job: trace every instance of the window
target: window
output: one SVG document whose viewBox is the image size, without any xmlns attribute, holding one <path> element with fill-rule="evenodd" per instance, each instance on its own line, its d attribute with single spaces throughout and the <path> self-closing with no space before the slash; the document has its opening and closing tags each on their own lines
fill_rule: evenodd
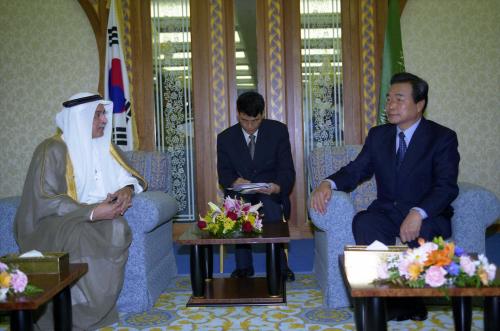
<svg viewBox="0 0 500 331">
<path fill-rule="evenodd" d="M 304 155 L 306 160 L 311 150 L 317 147 L 331 145 L 343 145 L 344 118 L 343 102 L 342 51 L 341 8 L 340 0 L 301 0 L 300 4 L 301 34 L 301 55 L 304 128 Z"/>
<path fill-rule="evenodd" d="M 179 205 L 179 212 L 175 219 L 179 221 L 191 221 L 195 219 L 194 182 L 194 157 L 193 143 L 194 139 L 193 120 L 191 66 L 191 41 L 189 0 L 151 0 L 151 11 L 153 47 L 153 59 L 155 107 L 156 145 L 158 150 L 168 152 L 171 158 L 172 178 L 172 192 Z"/>
</svg>

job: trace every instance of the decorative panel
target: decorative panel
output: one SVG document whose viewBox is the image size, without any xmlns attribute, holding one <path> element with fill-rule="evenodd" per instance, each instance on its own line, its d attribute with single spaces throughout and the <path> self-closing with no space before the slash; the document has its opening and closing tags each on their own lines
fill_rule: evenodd
<svg viewBox="0 0 500 331">
<path fill-rule="evenodd" d="M 270 77 L 269 81 L 268 92 L 269 97 L 267 101 L 268 106 L 267 109 L 268 112 L 267 117 L 273 119 L 283 122 L 285 122 L 284 109 L 284 87 L 283 78 L 284 72 L 283 53 L 282 30 L 282 15 L 281 0 L 268 0 L 267 24 L 268 33 L 267 48 L 269 59 L 269 73 Z"/>
<path fill-rule="evenodd" d="M 374 8 L 374 0 L 362 0 L 361 11 L 361 29 L 362 69 L 362 87 L 363 95 L 362 112 L 364 120 L 364 134 L 366 135 L 369 129 L 377 124 L 377 100 L 376 93 L 375 70 L 375 33 Z"/>
<path fill-rule="evenodd" d="M 213 122 L 214 128 L 213 132 L 215 136 L 226 128 L 228 124 L 228 114 L 226 78 L 225 57 L 225 51 L 223 25 L 223 15 L 222 0 L 210 0 L 210 25 L 211 29 L 210 44 L 211 72 L 212 98 Z M 213 149 L 214 155 L 216 155 L 216 146 L 211 146 Z"/>
</svg>

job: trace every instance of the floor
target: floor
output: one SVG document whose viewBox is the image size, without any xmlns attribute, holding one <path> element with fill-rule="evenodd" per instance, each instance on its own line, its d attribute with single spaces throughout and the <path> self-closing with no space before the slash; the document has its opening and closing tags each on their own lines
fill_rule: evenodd
<svg viewBox="0 0 500 331">
<path fill-rule="evenodd" d="M 122 331 L 145 330 L 155 331 L 168 330 L 193 330 L 214 331 L 231 330 L 240 331 L 295 330 L 328 331 L 355 330 L 351 308 L 333 309 L 323 309 L 322 304 L 322 296 L 312 273 L 312 259 L 310 255 L 312 248 L 312 241 L 305 240 L 292 243 L 289 254 L 292 269 L 296 271 L 297 281 L 287 284 L 287 296 L 288 302 L 286 306 L 256 306 L 205 308 L 186 308 L 185 305 L 191 293 L 187 267 L 188 255 L 180 247 L 176 247 L 176 251 L 179 275 L 174 284 L 161 295 L 152 310 L 138 314 L 121 314 L 119 322 L 100 330 L 105 331 Z M 453 323 L 451 309 L 442 305 L 429 306 L 429 318 L 424 322 L 388 322 L 388 330 L 423 330 L 430 331 L 453 330 Z M 500 236 L 496 235 L 487 239 L 487 255 L 498 264 L 500 249 L 496 249 L 500 242 Z M 482 330 L 482 308 L 474 308 L 473 313 L 473 323 L 472 330 Z M 257 272 L 262 272 L 263 252 L 257 251 L 254 257 Z M 225 257 L 225 272 L 231 272 L 233 256 L 230 248 Z M 0 331 L 8 331 L 8 317 L 0 315 Z M 218 269 L 217 263 L 214 263 L 214 269 Z"/>
<path fill-rule="evenodd" d="M 187 276 L 178 277 L 173 289 L 166 291 L 157 302 L 153 310 L 142 314 L 130 314 L 122 315 L 120 322 L 101 331 L 124 330 L 214 330 L 257 330 L 261 331 L 270 330 L 354 330 L 353 315 L 352 310 L 348 308 L 340 309 L 323 309 L 321 303 L 322 297 L 314 278 L 311 274 L 297 274 L 297 281 L 287 284 L 287 305 L 270 307 L 256 306 L 209 308 L 186 308 L 185 305 L 190 295 L 190 284 Z M 389 330 L 453 330 L 453 325 L 452 315 L 449 307 L 437 306 L 431 306 L 428 320 L 424 322 L 389 322 Z M 478 308 L 473 311 L 473 330 L 482 330 L 482 310 Z"/>
<path fill-rule="evenodd" d="M 171 289 L 167 289 L 160 297 L 152 310 L 138 314 L 122 314 L 118 323 L 102 329 L 100 331 L 122 331 L 145 330 L 155 331 L 166 330 L 187 330 L 220 331 L 224 330 L 245 331 L 257 330 L 261 331 L 288 330 L 332 331 L 349 330 L 355 330 L 352 310 L 348 308 L 338 309 L 323 309 L 321 303 L 322 297 L 314 278 L 311 274 L 297 274 L 297 281 L 287 284 L 287 294 L 288 304 L 284 306 L 256 306 L 205 308 L 186 308 L 185 305 L 190 295 L 190 285 L 188 276 L 179 276 L 176 280 Z M 429 330 L 437 331 L 453 329 L 452 315 L 449 307 L 443 306 L 429 306 L 429 318 L 424 322 L 407 321 L 403 322 L 388 322 L 388 330 Z M 472 330 L 482 330 L 482 311 L 479 307 L 473 310 L 473 325 Z M 9 330 L 7 318 L 3 317 L 0 321 L 0 330 L 4 331 Z"/>
</svg>

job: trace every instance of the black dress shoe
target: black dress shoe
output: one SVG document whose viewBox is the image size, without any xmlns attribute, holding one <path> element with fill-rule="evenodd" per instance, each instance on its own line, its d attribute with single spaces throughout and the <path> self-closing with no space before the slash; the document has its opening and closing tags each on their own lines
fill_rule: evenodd
<svg viewBox="0 0 500 331">
<path fill-rule="evenodd" d="M 410 319 L 414 321 L 424 321 L 426 320 L 428 316 L 428 312 L 424 304 L 422 302 L 421 304 L 419 303 L 414 307 L 413 311 L 410 315 Z"/>
<path fill-rule="evenodd" d="M 253 267 L 251 267 L 247 268 L 235 269 L 231 274 L 231 278 L 246 278 L 251 277 L 254 275 L 254 271 Z"/>
<path fill-rule="evenodd" d="M 410 317 L 409 312 L 401 307 L 395 307 L 391 305 L 387 307 L 387 321 L 405 321 L 410 319 Z"/>
<path fill-rule="evenodd" d="M 413 298 L 409 299 L 405 298 L 401 298 L 397 299 L 389 299 L 387 306 L 387 320 L 402 321 L 410 320 L 419 321 L 423 321 L 427 319 L 428 313 L 426 308 L 423 302 L 420 298 Z"/>
<path fill-rule="evenodd" d="M 287 282 L 291 282 L 295 281 L 295 276 L 293 272 L 290 268 L 287 267 L 285 271 L 282 272 L 283 279 Z"/>
</svg>

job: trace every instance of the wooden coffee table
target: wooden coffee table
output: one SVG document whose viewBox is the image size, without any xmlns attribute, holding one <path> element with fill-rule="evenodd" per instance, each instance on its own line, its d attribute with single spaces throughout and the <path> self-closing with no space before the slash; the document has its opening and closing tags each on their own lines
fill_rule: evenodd
<svg viewBox="0 0 500 331">
<path fill-rule="evenodd" d="M 32 313 L 41 306 L 52 299 L 53 303 L 54 324 L 55 330 L 72 330 L 72 308 L 71 301 L 70 286 L 88 271 L 88 266 L 85 262 L 80 264 L 70 264 L 68 274 L 46 274 L 28 275 L 29 283 L 43 289 L 43 292 L 37 294 L 32 296 L 9 296 L 6 301 L 0 303 L 0 311 L 10 311 L 10 330 L 33 330 L 33 318 Z"/>
<path fill-rule="evenodd" d="M 353 299 L 356 329 L 359 331 L 376 331 L 387 330 L 387 326 L 385 306 L 385 298 L 390 297 L 442 297 L 447 296 L 451 297 L 452 306 L 455 329 L 462 331 L 471 330 L 472 314 L 472 297 L 484 297 L 484 331 L 496 331 L 500 330 L 500 287 L 463 288 L 451 287 L 445 289 L 431 288 L 413 288 L 403 287 L 391 284 L 377 285 L 372 284 L 364 285 L 353 285 L 349 283 L 345 274 L 343 254 L 340 258 L 341 269 L 343 270 L 343 275 L 349 291 Z M 500 269 L 497 269 L 496 279 L 500 279 Z"/>
<path fill-rule="evenodd" d="M 281 275 L 280 264 L 280 254 L 283 244 L 290 242 L 288 224 L 283 222 L 264 224 L 263 233 L 258 235 L 250 234 L 235 238 L 215 238 L 205 231 L 201 231 L 195 224 L 184 232 L 175 242 L 184 245 L 190 245 L 190 268 L 191 284 L 193 293 L 186 306 L 241 305 L 277 305 L 286 303 L 286 285 Z M 262 244 L 266 244 L 266 277 L 240 278 L 213 278 L 213 245 L 228 244 Z"/>
</svg>

